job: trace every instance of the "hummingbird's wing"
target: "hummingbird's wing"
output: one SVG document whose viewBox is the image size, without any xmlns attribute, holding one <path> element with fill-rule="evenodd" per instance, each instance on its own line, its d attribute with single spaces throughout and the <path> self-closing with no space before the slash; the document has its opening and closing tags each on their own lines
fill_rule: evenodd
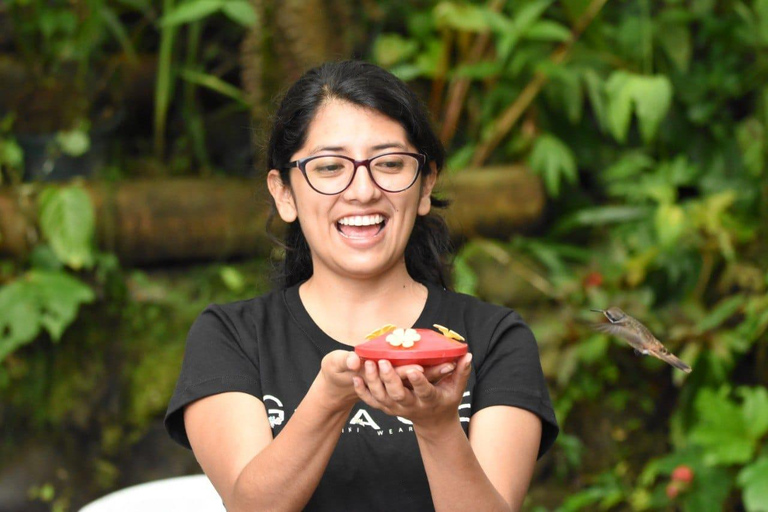
<svg viewBox="0 0 768 512">
<path fill-rule="evenodd" d="M 641 352 L 645 352 L 646 348 L 641 337 L 634 331 L 626 326 L 609 323 L 594 324 L 594 329 L 623 339 L 629 343 L 632 347 Z"/>
</svg>

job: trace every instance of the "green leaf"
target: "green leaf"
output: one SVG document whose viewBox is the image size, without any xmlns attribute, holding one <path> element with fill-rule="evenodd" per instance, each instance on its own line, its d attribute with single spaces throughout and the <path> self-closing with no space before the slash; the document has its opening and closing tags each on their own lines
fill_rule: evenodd
<svg viewBox="0 0 768 512">
<path fill-rule="evenodd" d="M 747 512 L 768 512 L 768 455 L 763 457 L 742 469 L 736 478 L 739 485 L 743 490 L 743 501 Z"/>
<path fill-rule="evenodd" d="M 478 279 L 476 273 L 468 263 L 463 255 L 459 254 L 454 260 L 454 265 L 453 269 L 454 273 L 455 288 L 458 292 L 471 295 L 475 295 L 477 291 L 477 285 Z"/>
<path fill-rule="evenodd" d="M 388 68 L 394 65 L 409 59 L 418 51 L 418 44 L 414 41 L 403 37 L 398 34 L 382 34 L 375 40 L 373 48 L 373 55 L 375 62 L 384 67 Z"/>
<path fill-rule="evenodd" d="M 685 216 L 682 208 L 676 204 L 660 204 L 657 208 L 655 218 L 655 228 L 659 242 L 662 247 L 670 247 L 676 244 L 685 230 Z"/>
<path fill-rule="evenodd" d="M 87 133 L 81 130 L 73 130 L 71 131 L 64 131 L 56 133 L 56 143 L 61 149 L 63 153 L 73 157 L 79 157 L 86 153 L 90 147 L 90 139 Z"/>
<path fill-rule="evenodd" d="M 209 89 L 220 94 L 228 97 L 245 106 L 249 105 L 242 91 L 238 88 L 228 83 L 216 76 L 190 69 L 182 69 L 179 74 L 182 79 L 189 82 Z"/>
<path fill-rule="evenodd" d="M 80 304 L 92 302 L 95 297 L 91 288 L 64 272 L 38 271 L 31 271 L 27 277 L 27 281 L 34 289 L 40 310 L 40 322 L 46 329 L 54 341 L 59 340 L 63 332 L 72 322 L 76 317 Z"/>
<path fill-rule="evenodd" d="M 697 466 L 692 488 L 683 495 L 683 510 L 686 512 L 722 512 L 726 501 L 733 485 L 733 480 L 731 475 L 725 468 L 717 467 Z"/>
<path fill-rule="evenodd" d="M 40 330 L 39 312 L 34 295 L 25 281 L 17 280 L 0 288 L 0 362 L 19 347 L 33 340 L 38 334 Z"/>
<path fill-rule="evenodd" d="M 38 202 L 40 227 L 44 237 L 50 242 L 51 247 L 59 259 L 64 263 L 74 269 L 89 268 L 93 265 L 94 258 L 93 241 L 95 218 L 93 206 L 89 195 L 84 189 L 78 186 L 57 188 L 48 188 L 41 193 Z"/>
<path fill-rule="evenodd" d="M 94 300 L 94 293 L 88 286 L 64 272 L 33 270 L 11 283 L 0 288 L 0 361 L 21 346 L 34 340 L 44 327 L 54 341 L 59 340 L 63 332 L 74 320 L 80 305 Z"/>
<path fill-rule="evenodd" d="M 556 22 L 549 20 L 539 20 L 532 24 L 524 33 L 522 38 L 536 41 L 559 42 L 564 42 L 569 40 L 571 36 L 571 31 L 564 26 Z"/>
<path fill-rule="evenodd" d="M 667 114 L 672 101 L 672 84 L 666 76 L 658 75 L 654 77 L 636 76 L 632 78 L 632 94 L 636 107 L 636 113 L 639 121 L 640 131 L 644 141 L 648 143 L 654 138 L 661 122 Z"/>
<path fill-rule="evenodd" d="M 548 193 L 555 198 L 559 195 L 560 185 L 563 180 L 573 183 L 577 178 L 577 170 L 575 157 L 569 147 L 552 134 L 543 134 L 537 138 L 529 159 L 529 164 L 534 172 L 542 176 Z"/>
<path fill-rule="evenodd" d="M 461 31 L 474 32 L 487 32 L 490 28 L 489 23 L 485 8 L 471 4 L 459 3 L 448 1 L 444 1 L 437 4 L 433 11 L 433 15 L 438 28 L 449 28 Z"/>
<path fill-rule="evenodd" d="M 721 301 L 709 311 L 709 312 L 696 326 L 697 331 L 702 333 L 716 328 L 732 317 L 745 303 L 748 297 L 741 295 L 736 295 L 726 298 Z"/>
<path fill-rule="evenodd" d="M 612 73 L 605 85 L 605 89 L 608 101 L 607 117 L 609 130 L 616 140 L 623 143 L 626 139 L 632 115 L 632 99 L 633 95 L 630 75 L 623 71 L 617 71 Z"/>
<path fill-rule="evenodd" d="M 623 71 L 616 71 L 611 76 L 606 84 L 606 91 L 609 103 L 608 112 L 609 127 L 616 140 L 623 143 L 626 139 L 634 107 L 639 123 L 640 131 L 644 141 L 648 143 L 654 138 L 660 123 L 668 112 L 672 99 L 672 84 L 666 76 L 660 75 L 651 77 L 647 76 L 630 74 Z"/>
<path fill-rule="evenodd" d="M 702 389 L 695 398 L 695 407 L 698 417 L 698 421 L 690 431 L 690 439 L 705 449 L 704 461 L 708 464 L 714 465 L 721 464 L 742 464 L 752 459 L 755 451 L 755 441 L 750 435 L 743 415 L 739 406 L 728 398 L 729 391 L 726 386 L 716 392 L 710 389 Z"/>
<path fill-rule="evenodd" d="M 167 28 L 201 20 L 220 10 L 224 7 L 226 0 L 194 0 L 176 5 L 172 10 L 159 19 L 160 27 Z"/>
<path fill-rule="evenodd" d="M 742 399 L 742 412 L 749 434 L 752 439 L 759 440 L 768 432 L 768 390 L 763 387 L 741 387 L 737 389 L 737 393 Z"/>
<path fill-rule="evenodd" d="M 242 273 L 236 268 L 229 266 L 224 266 L 219 269 L 219 274 L 222 280 L 228 289 L 235 292 L 241 292 L 245 287 L 245 279 Z"/>
<path fill-rule="evenodd" d="M 663 49 L 677 69 L 683 73 L 687 74 L 692 54 L 692 44 L 690 31 L 688 25 L 679 23 L 664 24 L 658 32 L 658 36 Z"/>
<path fill-rule="evenodd" d="M 259 21 L 258 15 L 251 4 L 245 0 L 228 0 L 222 5 L 221 10 L 227 17 L 245 27 L 254 27 Z"/>
</svg>

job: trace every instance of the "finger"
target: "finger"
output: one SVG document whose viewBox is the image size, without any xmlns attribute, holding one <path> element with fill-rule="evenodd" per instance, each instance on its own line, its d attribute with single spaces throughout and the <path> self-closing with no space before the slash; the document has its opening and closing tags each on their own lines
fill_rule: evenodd
<svg viewBox="0 0 768 512">
<path fill-rule="evenodd" d="M 371 360 L 365 360 L 363 376 L 365 383 L 371 394 L 376 400 L 383 402 L 387 400 L 387 392 L 381 379 L 378 370 L 377 364 Z"/>
<path fill-rule="evenodd" d="M 407 392 L 399 375 L 395 372 L 390 362 L 385 360 L 379 360 L 379 374 L 389 397 L 392 400 L 399 403 L 404 401 L 407 396 Z M 415 370 L 409 370 L 415 373 L 420 373 Z"/>
<path fill-rule="evenodd" d="M 394 370 L 400 378 L 403 381 L 407 380 L 407 372 L 413 370 L 420 372 L 424 372 L 425 370 L 421 365 L 411 364 L 409 365 L 393 366 Z"/>
<path fill-rule="evenodd" d="M 408 379 L 413 388 L 413 394 L 418 398 L 423 400 L 432 398 L 435 392 L 434 386 L 429 382 L 424 374 L 412 371 L 407 374 Z"/>
<path fill-rule="evenodd" d="M 432 366 L 425 368 L 424 374 L 429 382 L 433 383 L 437 382 L 454 371 L 456 367 L 456 363 L 451 362 L 438 365 Z"/>
<path fill-rule="evenodd" d="M 358 376 L 354 376 L 352 380 L 353 382 L 353 387 L 359 399 L 368 405 L 372 407 L 376 408 L 380 407 L 378 403 L 375 399 L 370 392 L 363 379 Z"/>
<path fill-rule="evenodd" d="M 346 359 L 346 363 L 347 369 L 355 372 L 361 369 L 362 361 L 358 355 L 354 351 L 350 351 Z"/>
</svg>

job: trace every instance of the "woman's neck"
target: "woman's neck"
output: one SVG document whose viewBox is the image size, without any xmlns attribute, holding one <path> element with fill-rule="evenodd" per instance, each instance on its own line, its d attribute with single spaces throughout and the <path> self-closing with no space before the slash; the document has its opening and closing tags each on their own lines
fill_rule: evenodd
<svg viewBox="0 0 768 512">
<path fill-rule="evenodd" d="M 363 342 L 365 335 L 387 323 L 395 324 L 400 327 L 411 327 L 420 315 L 426 302 L 427 290 L 425 286 L 412 279 L 403 265 L 402 270 L 374 279 L 352 279 L 336 275 L 330 276 L 314 275 L 300 287 L 299 292 L 304 307 L 318 326 L 331 337 L 342 343 L 353 345 Z"/>
</svg>

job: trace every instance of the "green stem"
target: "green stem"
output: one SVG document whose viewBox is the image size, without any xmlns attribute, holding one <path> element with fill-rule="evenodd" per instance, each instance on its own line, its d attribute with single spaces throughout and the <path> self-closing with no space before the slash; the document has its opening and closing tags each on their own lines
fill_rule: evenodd
<svg viewBox="0 0 768 512">
<path fill-rule="evenodd" d="M 155 154 L 158 159 L 164 159 L 166 141 L 165 136 L 167 117 L 173 84 L 172 77 L 172 60 L 174 39 L 176 30 L 174 26 L 161 27 L 161 36 L 158 65 L 157 79 L 155 93 L 154 132 L 154 144 Z M 173 9 L 174 0 L 163 0 L 163 13 L 167 14 Z"/>
</svg>

